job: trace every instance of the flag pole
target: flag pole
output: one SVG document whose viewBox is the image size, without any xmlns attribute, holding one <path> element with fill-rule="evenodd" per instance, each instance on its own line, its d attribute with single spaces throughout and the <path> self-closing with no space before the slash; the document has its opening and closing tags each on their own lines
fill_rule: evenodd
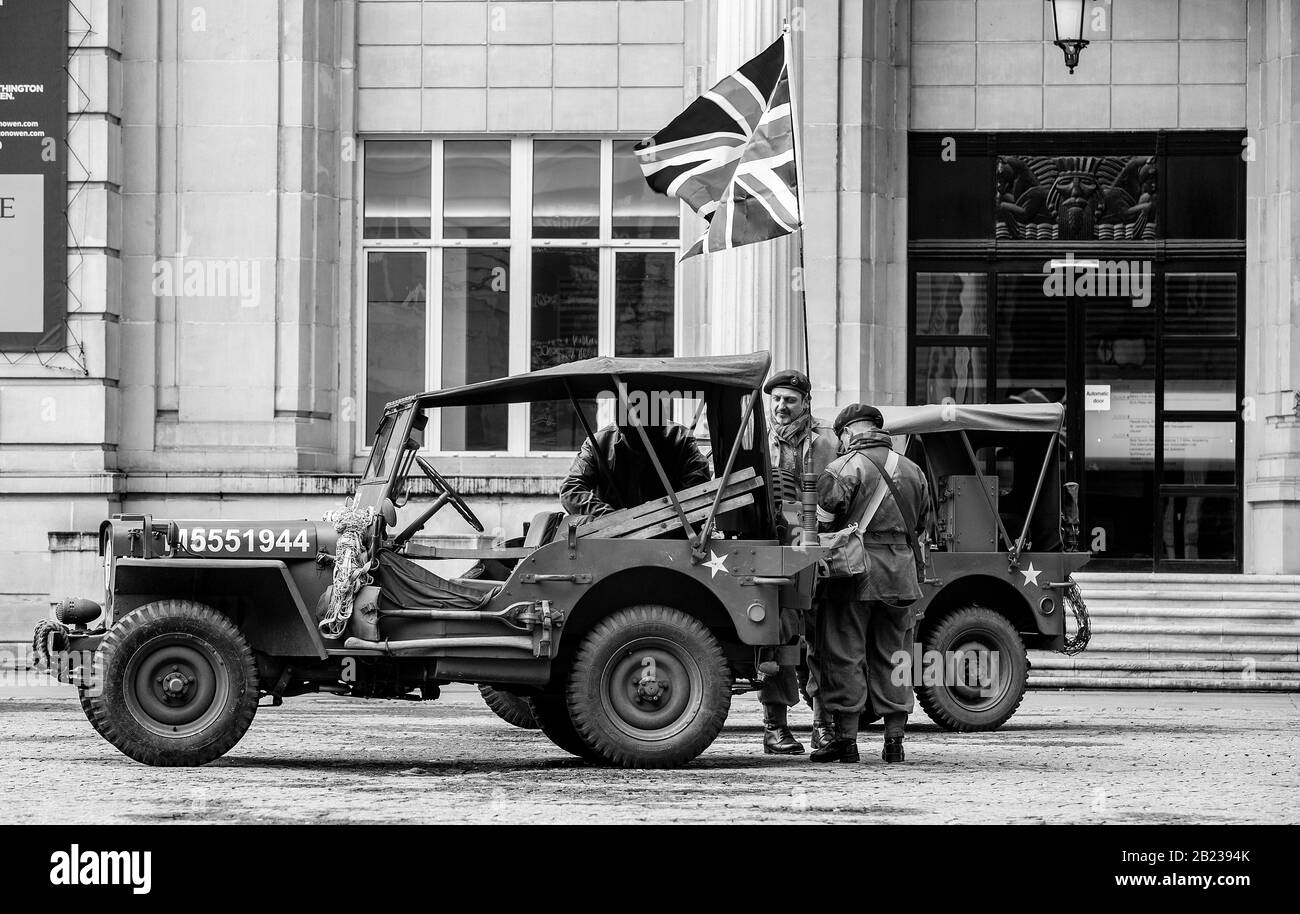
<svg viewBox="0 0 1300 914">
<path fill-rule="evenodd" d="M 783 19 L 782 31 L 791 109 L 792 138 L 794 150 L 799 218 L 797 245 L 799 265 L 799 291 L 805 364 L 804 368 L 810 378 L 812 371 L 808 330 L 807 277 L 804 256 L 804 227 L 806 215 L 802 161 L 802 135 L 801 108 L 798 100 L 800 85 L 796 85 L 794 70 L 794 58 L 789 19 Z"/>
</svg>

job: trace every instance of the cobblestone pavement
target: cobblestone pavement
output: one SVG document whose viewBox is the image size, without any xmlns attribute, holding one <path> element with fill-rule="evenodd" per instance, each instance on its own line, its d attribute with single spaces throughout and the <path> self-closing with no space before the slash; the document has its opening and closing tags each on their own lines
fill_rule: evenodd
<svg viewBox="0 0 1300 914">
<path fill-rule="evenodd" d="M 880 728 L 862 733 L 863 763 L 851 766 L 761 755 L 759 706 L 753 695 L 736 696 L 728 726 L 707 753 L 683 770 L 644 772 L 589 767 L 566 755 L 536 732 L 514 729 L 491 714 L 469 687 L 451 687 L 436 703 L 379 702 L 329 697 L 293 698 L 280 708 L 263 708 L 243 741 L 228 756 L 202 769 L 154 769 L 129 760 L 93 733 L 73 697 L 0 697 L 0 823 L 266 822 L 867 823 L 1199 823 L 1300 822 L 1300 695 L 1254 693 L 1030 692 L 1017 715 L 995 734 L 948 734 L 917 713 L 907 744 L 908 764 L 888 767 L 879 758 Z M 808 714 L 803 708 L 791 712 L 806 742 Z"/>
</svg>

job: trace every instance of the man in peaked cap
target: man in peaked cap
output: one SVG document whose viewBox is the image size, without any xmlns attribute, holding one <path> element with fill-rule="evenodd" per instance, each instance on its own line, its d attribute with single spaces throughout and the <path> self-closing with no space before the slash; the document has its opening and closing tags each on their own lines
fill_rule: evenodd
<svg viewBox="0 0 1300 914">
<path fill-rule="evenodd" d="M 769 447 L 775 478 L 783 481 L 783 504 L 791 513 L 791 530 L 796 524 L 799 487 L 804 473 L 820 474 L 838 454 L 837 441 L 831 429 L 815 418 L 811 411 L 811 384 L 806 374 L 790 369 L 777 372 L 764 384 L 763 391 L 770 396 L 770 416 Z M 799 754 L 805 750 L 788 726 L 788 709 L 799 702 L 799 676 L 795 666 L 783 665 L 777 674 L 764 678 L 759 695 L 764 709 L 764 754 Z M 798 644 L 801 632 L 808 641 L 808 676 L 805 689 L 814 712 L 813 748 L 817 749 L 831 738 L 829 713 L 822 708 L 818 694 L 813 620 L 819 600 L 814 594 L 813 609 L 806 613 L 783 607 L 781 614 L 781 633 L 783 644 Z"/>
</svg>

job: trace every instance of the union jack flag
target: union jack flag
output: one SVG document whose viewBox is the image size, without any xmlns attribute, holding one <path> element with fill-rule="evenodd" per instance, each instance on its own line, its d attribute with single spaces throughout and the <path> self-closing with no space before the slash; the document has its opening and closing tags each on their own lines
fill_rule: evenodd
<svg viewBox="0 0 1300 914">
<path fill-rule="evenodd" d="M 785 35 L 698 98 L 662 130 L 639 143 L 635 149 L 643 173 L 652 190 L 680 199 L 709 222 L 706 232 L 682 257 L 732 248 L 789 234 L 801 227 L 795 128 L 791 104 L 789 40 Z"/>
</svg>

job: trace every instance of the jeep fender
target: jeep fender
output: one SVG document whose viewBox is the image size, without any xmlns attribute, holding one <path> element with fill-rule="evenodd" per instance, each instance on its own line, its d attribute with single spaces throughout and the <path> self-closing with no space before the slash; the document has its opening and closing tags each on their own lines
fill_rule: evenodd
<svg viewBox="0 0 1300 914">
<path fill-rule="evenodd" d="M 125 558 L 117 560 L 114 581 L 114 617 L 160 599 L 187 599 L 206 604 L 231 618 L 255 650 L 274 656 L 314 656 L 323 660 L 328 655 L 312 611 L 307 606 L 284 561 L 269 559 L 145 559 Z"/>
</svg>

